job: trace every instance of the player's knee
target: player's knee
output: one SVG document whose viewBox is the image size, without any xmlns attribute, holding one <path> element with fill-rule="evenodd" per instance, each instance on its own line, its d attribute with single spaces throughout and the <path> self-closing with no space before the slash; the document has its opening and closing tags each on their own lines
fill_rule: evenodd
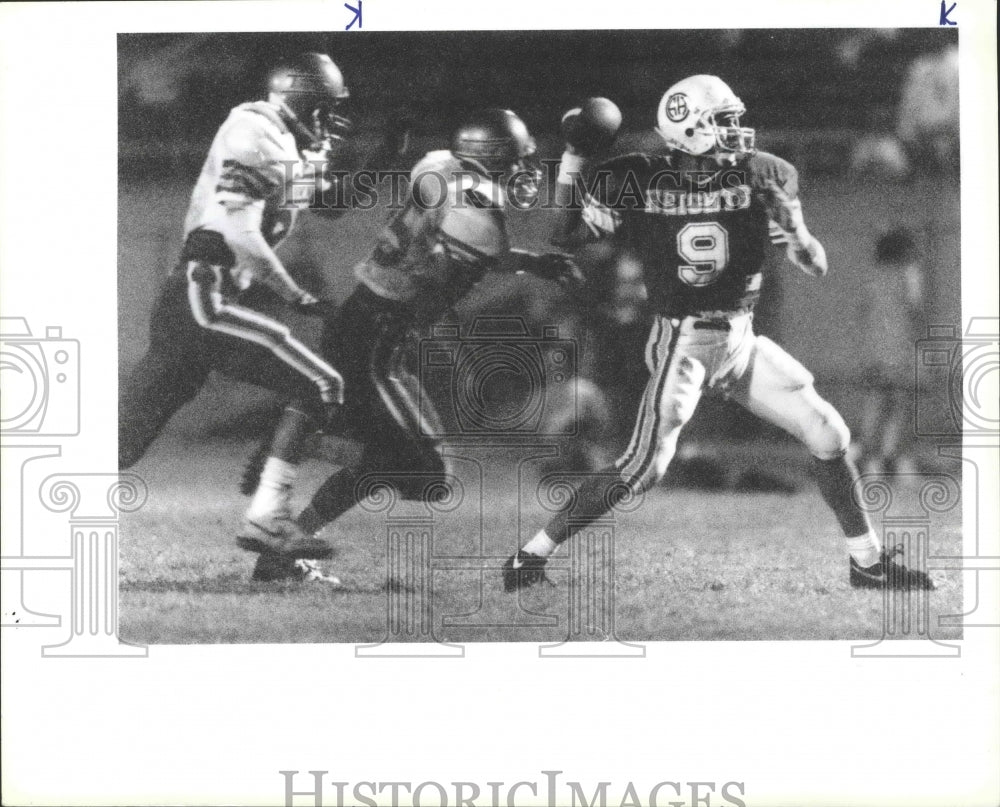
<svg viewBox="0 0 1000 807">
<path fill-rule="evenodd" d="M 813 412 L 804 435 L 804 441 L 812 454 L 820 459 L 834 459 L 844 454 L 850 445 L 850 432 L 844 420 L 832 405 L 825 401 L 820 400 L 820 405 Z"/>
</svg>

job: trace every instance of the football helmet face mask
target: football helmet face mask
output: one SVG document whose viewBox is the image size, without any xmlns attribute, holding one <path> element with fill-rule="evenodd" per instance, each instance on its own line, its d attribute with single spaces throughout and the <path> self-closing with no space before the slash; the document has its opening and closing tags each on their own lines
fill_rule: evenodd
<svg viewBox="0 0 1000 807">
<path fill-rule="evenodd" d="M 537 199 L 542 173 L 541 166 L 536 154 L 536 143 L 522 120 L 513 111 L 496 108 L 489 108 L 474 113 L 454 133 L 451 150 L 454 156 L 471 165 L 485 175 L 498 175 L 508 182 L 513 200 L 519 207 L 529 207 Z"/>
<path fill-rule="evenodd" d="M 350 135 L 353 125 L 345 113 L 349 93 L 340 70 L 327 54 L 303 53 L 276 66 L 268 75 L 267 91 L 279 97 L 278 105 L 300 148 L 316 151 L 330 148 Z"/>
<path fill-rule="evenodd" d="M 744 104 L 722 80 L 714 76 L 698 75 L 684 79 L 668 89 L 660 101 L 657 113 L 657 131 L 669 147 L 693 156 L 730 155 L 752 154 L 755 150 L 755 129 L 740 126 L 740 118 L 746 111 Z"/>
</svg>

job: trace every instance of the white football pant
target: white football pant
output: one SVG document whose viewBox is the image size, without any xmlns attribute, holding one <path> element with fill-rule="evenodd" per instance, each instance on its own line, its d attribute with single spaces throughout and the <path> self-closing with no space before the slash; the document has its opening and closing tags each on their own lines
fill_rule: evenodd
<svg viewBox="0 0 1000 807">
<path fill-rule="evenodd" d="M 717 390 L 763 419 L 778 426 L 799 439 L 818 459 L 834 459 L 846 452 L 851 436 L 840 414 L 814 390 L 812 374 L 769 338 L 753 334 L 751 313 L 728 319 L 708 319 L 694 316 L 681 319 L 655 318 L 646 349 L 646 363 L 651 375 L 640 405 L 637 421 L 628 448 L 615 464 L 624 481 L 635 491 L 646 491 L 663 477 L 674 455 L 680 430 L 692 416 L 704 390 Z"/>
</svg>

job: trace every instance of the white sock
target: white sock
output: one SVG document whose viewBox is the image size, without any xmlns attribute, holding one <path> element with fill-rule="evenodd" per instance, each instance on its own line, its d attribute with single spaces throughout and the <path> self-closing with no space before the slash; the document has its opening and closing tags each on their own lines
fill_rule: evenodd
<svg viewBox="0 0 1000 807">
<path fill-rule="evenodd" d="M 290 504 L 291 490 L 297 474 L 297 467 L 289 462 L 273 457 L 268 457 L 262 471 L 259 484 L 246 514 L 247 518 L 254 520 L 269 517 L 291 517 Z"/>
<path fill-rule="evenodd" d="M 559 547 L 547 534 L 544 529 L 538 532 L 535 536 L 526 543 L 522 549 L 537 556 L 547 558 Z"/>
<path fill-rule="evenodd" d="M 860 536 L 846 538 L 848 551 L 858 564 L 863 567 L 869 567 L 879 562 L 881 553 L 881 543 L 872 528 L 866 533 Z"/>
</svg>

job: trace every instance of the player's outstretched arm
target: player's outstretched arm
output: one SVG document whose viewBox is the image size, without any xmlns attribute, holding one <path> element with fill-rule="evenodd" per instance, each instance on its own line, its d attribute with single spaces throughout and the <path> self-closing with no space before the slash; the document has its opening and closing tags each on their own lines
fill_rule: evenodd
<svg viewBox="0 0 1000 807">
<path fill-rule="evenodd" d="M 825 250 L 820 242 L 808 231 L 803 218 L 801 202 L 792 196 L 777 182 L 768 181 L 760 195 L 773 224 L 772 233 L 777 229 L 776 242 L 787 242 L 786 253 L 789 260 L 810 275 L 820 277 L 826 275 L 828 268 Z"/>
<path fill-rule="evenodd" d="M 267 286 L 288 303 L 307 305 L 315 303 L 316 298 L 300 287 L 289 274 L 275 252 L 267 242 L 260 229 L 260 211 L 251 206 L 229 210 L 224 223 L 224 238 L 236 256 L 237 262 L 248 269 L 253 281 Z"/>
<path fill-rule="evenodd" d="M 574 205 L 575 187 L 584 169 L 584 159 L 569 146 L 562 156 L 557 177 L 554 200 L 556 206 L 555 217 L 549 240 L 552 245 L 561 248 L 569 248 L 573 242 L 573 237 L 581 222 L 581 207 L 577 198 Z"/>
</svg>

